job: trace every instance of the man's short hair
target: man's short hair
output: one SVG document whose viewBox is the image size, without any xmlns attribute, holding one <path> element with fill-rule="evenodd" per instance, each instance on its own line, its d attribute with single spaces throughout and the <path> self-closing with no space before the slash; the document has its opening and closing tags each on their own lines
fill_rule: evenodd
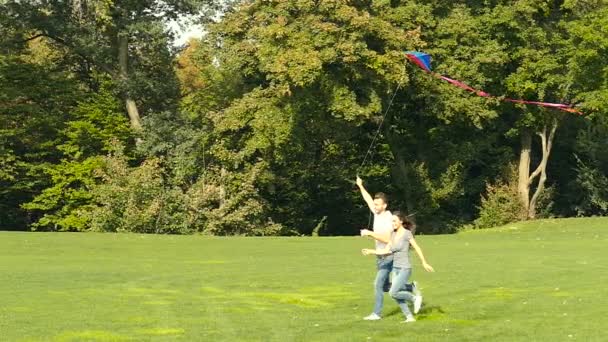
<svg viewBox="0 0 608 342">
<path fill-rule="evenodd" d="M 388 204 L 388 198 L 386 194 L 382 192 L 381 192 L 374 194 L 374 199 L 381 199 L 386 204 Z"/>
</svg>

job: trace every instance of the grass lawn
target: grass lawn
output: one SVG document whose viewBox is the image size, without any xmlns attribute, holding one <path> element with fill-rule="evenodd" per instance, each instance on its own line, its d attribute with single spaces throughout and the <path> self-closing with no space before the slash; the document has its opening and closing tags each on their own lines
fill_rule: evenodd
<svg viewBox="0 0 608 342">
<path fill-rule="evenodd" d="M 454 235 L 416 237 L 436 273 L 425 273 L 414 254 L 414 277 L 421 286 L 425 301 L 416 323 L 401 325 L 402 316 L 393 300 L 386 295 L 383 320 L 371 322 L 360 319 L 371 312 L 373 301 L 372 285 L 375 269 L 373 257 L 360 255 L 360 248 L 373 246 L 371 240 L 358 237 L 319 238 L 216 238 L 197 236 L 164 236 L 120 234 L 68 233 L 0 233 L 0 341 L 547 341 L 599 341 L 608 339 L 604 330 L 608 306 L 608 218 L 550 220 L 514 224 L 499 229 L 465 232 Z"/>
</svg>

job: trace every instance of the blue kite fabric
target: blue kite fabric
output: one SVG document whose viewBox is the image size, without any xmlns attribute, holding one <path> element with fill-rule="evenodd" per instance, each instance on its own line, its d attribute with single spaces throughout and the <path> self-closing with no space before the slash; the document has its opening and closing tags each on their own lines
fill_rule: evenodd
<svg viewBox="0 0 608 342">
<path fill-rule="evenodd" d="M 476 94 L 477 96 L 492 98 L 498 98 L 497 97 L 480 90 L 475 89 L 462 82 L 446 77 L 436 73 L 431 70 L 431 56 L 425 53 L 416 51 L 412 51 L 404 53 L 408 59 L 426 72 L 431 74 L 436 77 L 446 81 L 456 86 Z M 584 114 L 570 105 L 566 104 L 530 101 L 518 99 L 504 98 L 499 98 L 500 100 L 507 102 L 536 105 L 556 109 L 580 115 Z"/>
</svg>

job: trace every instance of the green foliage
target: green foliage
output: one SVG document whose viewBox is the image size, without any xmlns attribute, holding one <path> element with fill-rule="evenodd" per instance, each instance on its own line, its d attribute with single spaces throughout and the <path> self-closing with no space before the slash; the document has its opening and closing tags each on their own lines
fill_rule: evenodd
<svg viewBox="0 0 608 342">
<path fill-rule="evenodd" d="M 457 226 L 473 221 L 479 211 L 478 227 L 512 221 L 517 213 L 510 181 L 486 185 L 486 180 L 500 179 L 503 168 L 518 159 L 518 137 L 523 129 L 535 131 L 557 117 L 561 127 L 549 163 L 547 187 L 537 206 L 542 215 L 592 215 L 605 213 L 604 182 L 608 169 L 603 122 L 608 104 L 608 42 L 606 36 L 608 6 L 602 1 L 377 1 L 252 0 L 240 3 L 205 1 L 116 0 L 55 2 L 0 0 L 0 211 L 0 228 L 25 229 L 124 231 L 226 235 L 320 234 L 325 235 L 354 234 L 366 223 L 369 214 L 352 182 L 359 173 L 374 191 L 388 192 L 392 208 L 415 214 L 421 233 L 453 232 Z M 480 97 L 441 81 L 406 62 L 402 52 L 418 49 L 432 54 L 434 70 L 493 94 L 542 101 L 576 103 L 594 122 L 587 126 L 577 116 Z M 222 16 L 203 19 L 206 35 L 178 51 L 171 47 L 165 21 L 195 14 L 199 18 L 218 5 L 231 6 Z M 125 111 L 125 97 L 133 99 L 142 116 L 143 130 L 133 135 Z M 119 54 L 127 37 L 127 63 Z"/>
<path fill-rule="evenodd" d="M 206 234 L 217 235 L 277 235 L 282 232 L 283 227 L 277 223 L 273 222 L 272 218 L 268 216 L 270 203 L 261 196 L 256 185 L 263 173 L 265 168 L 264 162 L 253 166 L 251 170 L 237 173 L 224 173 L 220 172 L 213 177 L 205 178 L 201 181 L 209 181 L 215 178 L 215 184 L 211 186 L 215 190 L 212 205 L 205 208 L 197 208 L 202 214 L 206 223 L 202 231 Z M 209 184 L 202 184 L 197 187 L 209 186 Z M 197 202 L 201 203 L 200 198 L 193 199 Z"/>
<path fill-rule="evenodd" d="M 32 37 L 39 36 L 57 51 L 62 51 L 63 55 L 62 62 L 69 68 L 75 71 L 75 75 L 85 83 L 94 83 L 93 75 L 103 75 L 113 80 L 123 100 L 128 97 L 136 100 L 139 111 L 142 115 L 150 111 L 164 110 L 176 104 L 178 96 L 178 85 L 172 66 L 175 50 L 170 46 L 174 34 L 168 29 L 167 22 L 185 17 L 200 18 L 214 8 L 216 4 L 213 0 L 187 0 L 171 1 L 149 0 L 137 1 L 123 0 L 81 1 L 35 1 L 8 0 L 0 3 L 2 26 L 8 26 L 5 39 L 10 47 L 17 50 Z M 120 55 L 122 50 L 126 55 Z"/>
<path fill-rule="evenodd" d="M 599 169 L 588 166 L 577 157 L 577 176 L 575 183 L 580 190 L 580 196 L 575 207 L 577 215 L 582 216 L 600 215 L 604 216 L 608 214 L 608 177 Z"/>
<path fill-rule="evenodd" d="M 266 204 L 259 196 L 255 196 L 254 178 L 259 172 L 254 170 L 247 179 L 242 179 L 240 174 L 224 174 L 221 178 L 211 170 L 184 191 L 178 187 L 171 186 L 166 180 L 165 172 L 160 159 L 154 158 L 148 159 L 138 166 L 130 167 L 125 156 L 119 153 L 104 158 L 103 167 L 97 170 L 97 175 L 102 181 L 91 189 L 92 199 L 85 216 L 90 222 L 91 231 L 99 231 L 174 234 L 186 234 L 196 232 L 214 235 L 277 235 L 283 227 L 270 221 L 264 216 Z"/>
<path fill-rule="evenodd" d="M 32 229 L 60 230 L 88 230 L 89 219 L 82 213 L 87 211 L 93 197 L 92 190 L 97 181 L 94 171 L 100 167 L 102 162 L 99 154 L 112 152 L 117 140 L 125 144 L 132 140 L 132 134 L 129 128 L 127 120 L 119 109 L 120 104 L 105 85 L 98 94 L 93 94 L 87 99 L 79 103 L 72 113 L 61 132 L 62 143 L 57 145 L 57 149 L 63 153 L 63 159 L 57 164 L 43 165 L 43 171 L 50 176 L 49 185 L 29 203 L 23 204 L 22 208 L 35 213 L 40 213 L 41 218 L 32 224 Z"/>
<path fill-rule="evenodd" d="M 201 72 L 202 87 L 189 95 L 184 102 L 192 116 L 198 116 L 213 130 L 214 138 L 209 147 L 208 167 L 227 172 L 229 178 L 239 182 L 239 190 L 226 193 L 233 195 L 255 215 L 264 218 L 261 222 L 278 222 L 309 234 L 325 211 L 334 209 L 337 196 L 344 197 L 350 186 L 344 179 L 354 177 L 354 167 L 345 167 L 345 159 L 355 161 L 360 149 L 350 147 L 349 140 L 356 137 L 361 123 L 380 114 L 382 109 L 382 98 L 402 75 L 402 52 L 408 41 L 402 31 L 379 17 L 370 15 L 364 5 L 360 8 L 345 1 L 315 4 L 295 1 L 273 2 L 256 1 L 247 6 L 237 7 L 217 24 L 211 26 L 198 54 L 193 54 L 193 62 Z M 198 105 L 191 101 L 195 99 L 213 99 Z M 226 198 L 230 210 L 238 206 Z M 228 217 L 220 212 L 216 218 Z M 213 228 L 215 234 L 221 228 Z"/>
<path fill-rule="evenodd" d="M 572 203 L 572 213 L 578 216 L 605 215 L 607 213 L 608 194 L 605 186 L 607 181 L 608 169 L 608 151 L 605 147 L 605 142 L 608 137 L 608 123 L 605 114 L 596 113 L 590 119 L 585 121 L 583 128 L 579 130 L 574 142 L 574 160 L 576 164 L 574 177 L 568 184 L 567 190 L 569 202 Z"/>
<path fill-rule="evenodd" d="M 96 94 L 90 94 L 86 100 L 81 102 L 71 114 L 70 120 L 66 123 L 66 127 L 62 132 L 64 142 L 57 147 L 67 157 L 78 160 L 84 157 L 111 152 L 113 151 L 114 141 L 118 140 L 126 144 L 133 141 L 133 133 L 129 127 L 129 122 L 123 112 L 122 105 L 116 96 L 115 92 L 111 91 L 112 84 L 106 80 Z"/>
<path fill-rule="evenodd" d="M 48 179 L 43 170 L 47 164 L 57 162 L 61 155 L 55 147 L 60 144 L 59 132 L 64 126 L 64 122 L 82 94 L 67 72 L 57 71 L 52 63 L 33 63 L 28 61 L 39 58 L 35 51 L 20 51 L 19 54 L 0 55 L 0 166 L 0 229 L 25 229 L 29 219 L 20 205 L 29 201 L 48 184 Z"/>
<path fill-rule="evenodd" d="M 90 222 L 90 229 L 94 231 L 115 232 L 162 233 L 176 233 L 185 234 L 191 232 L 184 216 L 184 206 L 182 192 L 178 189 L 166 188 L 159 159 L 152 159 L 145 161 L 138 167 L 129 167 L 126 157 L 119 152 L 104 158 L 102 167 L 95 171 L 102 181 L 91 189 L 92 199 L 87 211 L 82 213 Z"/>
<path fill-rule="evenodd" d="M 523 215 L 524 208 L 517 196 L 516 188 L 511 185 L 499 183 L 494 185 L 488 184 L 486 188 L 486 195 L 482 196 L 481 205 L 479 209 L 479 216 L 474 222 L 475 227 L 480 228 L 487 228 L 494 227 L 521 220 L 524 216 Z"/>
<path fill-rule="evenodd" d="M 136 147 L 139 154 L 149 158 L 156 157 L 162 159 L 167 179 L 170 185 L 180 187 L 185 189 L 197 181 L 200 176 L 206 171 L 209 155 L 207 148 L 212 137 L 212 132 L 201 129 L 196 119 L 184 119 L 181 112 L 177 114 L 167 111 L 152 113 L 145 118 L 144 125 L 143 141 Z"/>
<path fill-rule="evenodd" d="M 569 4 L 579 11 L 579 17 L 575 20 L 565 22 L 564 26 L 569 35 L 568 64 L 568 70 L 573 80 L 572 86 L 577 95 L 577 99 L 584 111 L 592 115 L 597 112 L 605 114 L 608 103 L 608 75 L 606 68 L 608 61 L 608 37 L 607 33 L 608 21 L 608 8 L 604 2 L 586 4 L 586 1 L 568 1 Z"/>
<path fill-rule="evenodd" d="M 95 183 L 94 171 L 101 166 L 101 157 L 90 157 L 80 161 L 71 161 L 63 160 L 59 165 L 50 165 L 45 168 L 51 179 L 51 185 L 45 189 L 31 201 L 22 205 L 24 209 L 33 212 L 39 211 L 43 213 L 41 218 L 30 226 L 34 230 L 47 230 L 80 231 L 88 229 L 88 219 L 82 215 L 88 208 L 92 195 L 91 191 Z"/>
<path fill-rule="evenodd" d="M 462 191 L 461 187 L 462 179 L 462 165 L 458 164 L 450 165 L 444 174 L 442 174 L 438 180 L 437 184 L 434 183 L 429 176 L 428 170 L 424 164 L 419 164 L 415 169 L 418 176 L 421 181 L 421 183 L 428 191 L 430 199 L 430 206 L 435 208 L 439 206 L 439 202 L 448 198 L 455 193 Z"/>
<path fill-rule="evenodd" d="M 555 200 L 557 192 L 555 186 L 550 186 L 545 188 L 543 192 L 539 195 L 537 203 L 536 212 L 536 218 L 538 219 L 551 218 L 556 217 L 555 212 Z"/>
<path fill-rule="evenodd" d="M 500 180 L 493 184 L 487 183 L 485 195 L 482 195 L 481 202 L 479 209 L 479 216 L 473 223 L 474 227 L 479 228 L 488 228 L 495 227 L 514 222 L 519 221 L 525 218 L 525 209 L 518 195 L 517 182 L 515 176 L 515 172 L 512 170 L 505 180 Z"/>
</svg>

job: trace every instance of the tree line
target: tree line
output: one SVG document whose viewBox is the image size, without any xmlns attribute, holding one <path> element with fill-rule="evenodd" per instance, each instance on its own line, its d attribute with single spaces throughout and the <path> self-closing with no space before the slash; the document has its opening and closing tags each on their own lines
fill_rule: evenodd
<svg viewBox="0 0 608 342">
<path fill-rule="evenodd" d="M 0 8 L 0 230 L 85 231 L 231 235 L 350 235 L 367 225 L 368 213 L 353 181 L 358 173 L 370 191 L 388 193 L 391 207 L 413 214 L 421 233 L 449 233 L 465 228 L 485 228 L 516 221 L 536 218 L 605 215 L 608 209 L 608 76 L 608 1 L 600 0 L 421 1 L 417 0 L 252 0 L 228 2 L 209 0 L 2 0 Z M 434 70 L 500 97 L 573 104 L 582 115 L 479 97 L 437 79 L 406 62 L 405 51 L 424 51 L 431 55 Z M 167 21 L 189 17 L 204 26 L 205 35 L 176 48 Z"/>
</svg>

